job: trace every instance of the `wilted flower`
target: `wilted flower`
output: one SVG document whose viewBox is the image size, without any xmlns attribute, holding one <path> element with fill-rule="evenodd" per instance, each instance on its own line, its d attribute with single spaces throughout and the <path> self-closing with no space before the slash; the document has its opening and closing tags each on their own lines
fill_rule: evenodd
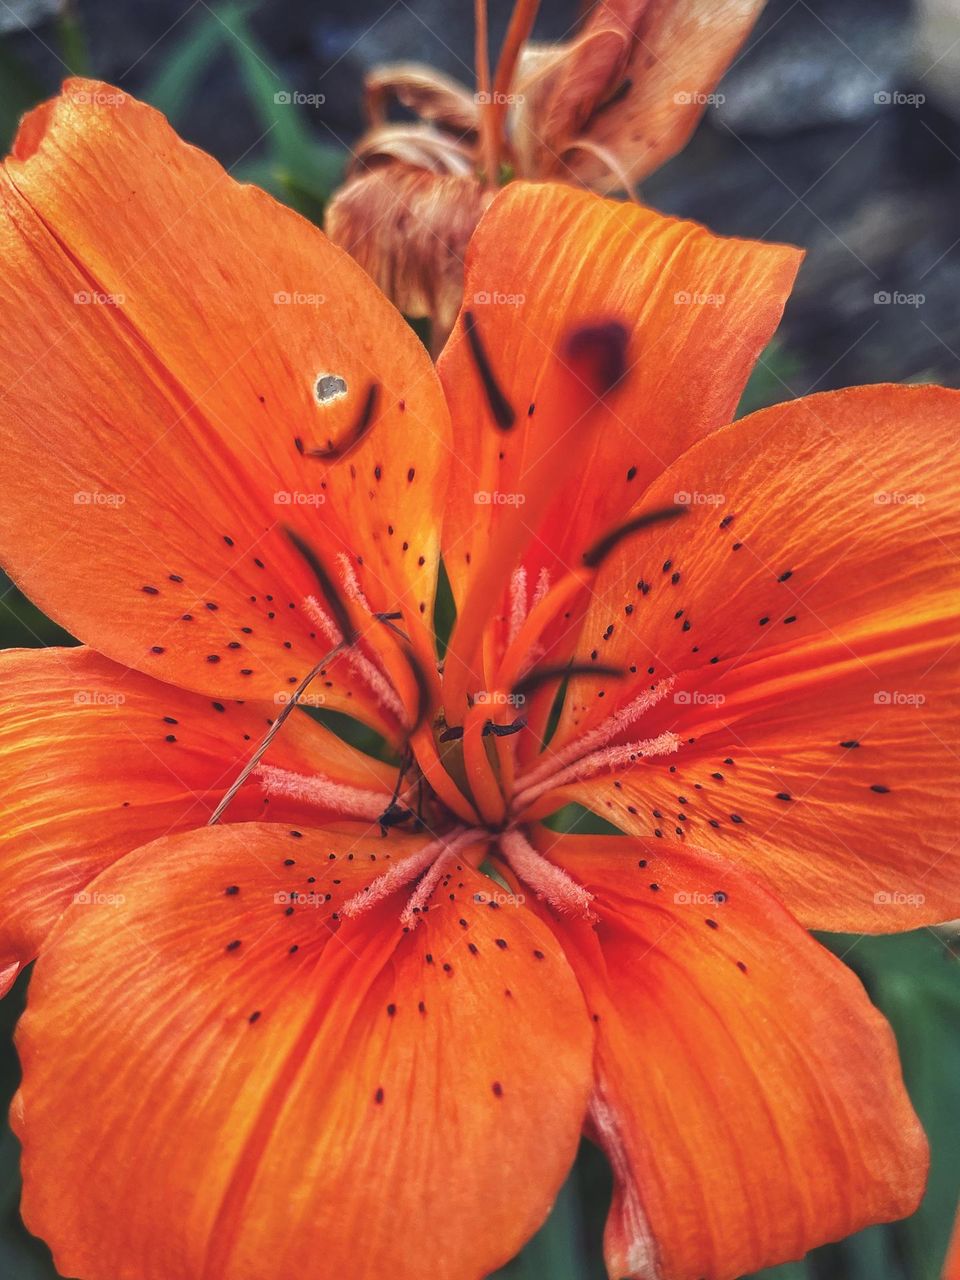
<svg viewBox="0 0 960 1280">
<path fill-rule="evenodd" d="M 329 205 L 326 226 L 332 240 L 348 249 L 403 312 L 432 320 L 437 351 L 449 333 L 461 301 L 465 248 L 492 192 L 506 176 L 561 181 L 605 192 L 628 191 L 682 147 L 706 107 L 718 101 L 714 88 L 763 6 L 763 0 L 597 0 L 572 40 L 552 45 L 529 41 L 538 0 L 518 0 L 493 79 L 486 72 L 485 14 L 479 5 L 476 94 L 429 67 L 407 62 L 374 68 L 366 78 L 366 102 L 370 128 L 357 145 L 351 178 Z M 388 110 L 395 101 L 418 119 L 412 123 L 392 123 Z"/>
</svg>

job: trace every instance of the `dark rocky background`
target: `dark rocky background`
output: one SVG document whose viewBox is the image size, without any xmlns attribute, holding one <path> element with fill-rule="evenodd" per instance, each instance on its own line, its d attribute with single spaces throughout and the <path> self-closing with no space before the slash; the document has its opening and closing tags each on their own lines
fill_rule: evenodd
<svg viewBox="0 0 960 1280">
<path fill-rule="evenodd" d="M 773 0 L 720 88 L 726 102 L 710 109 L 689 148 L 648 182 L 644 198 L 666 211 L 692 216 L 727 234 L 788 240 L 809 250 L 781 336 L 791 355 L 789 387 L 794 393 L 867 381 L 920 379 L 960 385 L 960 211 L 960 122 L 960 44 L 960 6 L 948 0 L 930 6 L 955 11 L 954 25 L 925 38 L 909 0 Z M 14 57 L 27 72 L 28 92 L 53 92 L 68 66 L 87 68 L 137 94 L 164 87 L 178 126 L 190 139 L 244 171 L 271 146 L 240 55 L 218 17 L 241 11 L 231 6 L 214 11 L 202 0 L 79 0 L 71 10 L 74 34 L 65 51 L 56 18 L 26 31 L 7 4 L 0 5 L 3 58 Z M 358 78 L 366 66 L 403 57 L 428 61 L 470 83 L 472 72 L 472 5 L 441 0 L 274 1 L 245 17 L 265 81 L 327 97 L 322 108 L 304 110 L 302 125 L 321 147 L 344 153 L 360 130 Z M 179 96 L 176 83 L 164 84 L 165 72 L 202 27 L 210 44 L 199 73 Z M 578 6 L 570 0 L 545 5 L 537 34 L 554 39 L 568 31 Z M 495 43 L 510 9 L 506 0 L 492 0 Z M 922 303 L 875 302 L 876 295 L 920 295 Z M 24 14 L 52 6 L 17 0 Z M 923 101 L 883 102 L 896 93 Z"/>
</svg>

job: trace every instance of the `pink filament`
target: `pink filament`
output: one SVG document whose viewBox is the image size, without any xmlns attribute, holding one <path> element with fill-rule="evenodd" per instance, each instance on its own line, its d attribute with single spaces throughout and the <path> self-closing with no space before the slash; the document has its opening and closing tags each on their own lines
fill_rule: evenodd
<svg viewBox="0 0 960 1280">
<path fill-rule="evenodd" d="M 416 927 L 422 914 L 427 910 L 428 903 L 444 873 L 450 854 L 442 853 L 422 877 L 400 916 L 401 925 L 411 929 Z"/>
<path fill-rule="evenodd" d="M 509 590 L 510 610 L 508 636 L 508 643 L 512 644 L 516 637 L 527 615 L 527 577 L 526 570 L 522 565 L 515 569 L 511 576 Z"/>
<path fill-rule="evenodd" d="M 344 917 L 355 917 L 371 906 L 379 902 L 424 872 L 429 871 L 448 854 L 453 854 L 465 845 L 476 841 L 483 834 L 475 830 L 461 828 L 424 846 L 420 850 L 398 863 L 348 900 L 340 910 L 340 915 Z"/>
<path fill-rule="evenodd" d="M 346 658 L 350 666 L 369 688 L 381 705 L 392 713 L 402 724 L 406 723 L 406 713 L 401 700 L 389 680 L 371 660 L 354 645 L 346 650 Z M 314 595 L 304 599 L 304 608 L 310 618 L 321 628 L 332 643 L 339 643 L 342 638 L 339 628 Z"/>
<path fill-rule="evenodd" d="M 594 729 L 570 742 L 566 747 L 552 754 L 524 777 L 518 780 L 517 790 L 524 790 L 557 773 L 565 766 L 605 746 L 659 702 L 672 688 L 675 682 L 674 676 L 660 681 L 651 689 L 646 689 L 629 703 L 615 712 Z"/>
<path fill-rule="evenodd" d="M 548 791 L 580 781 L 625 764 L 633 764 L 638 758 L 647 758 L 674 753 L 679 747 L 682 741 L 675 733 L 667 731 L 654 738 L 606 747 L 582 757 L 567 767 L 545 778 L 540 782 L 518 791 L 514 803 L 516 809 L 527 807 L 535 800 Z"/>
<path fill-rule="evenodd" d="M 541 855 L 518 829 L 512 829 L 501 834 L 499 844 L 502 854 L 519 878 L 535 892 L 538 898 L 544 900 L 557 911 L 568 915 L 575 914 L 592 921 L 596 918 L 591 909 L 593 895 L 572 879 L 564 870 Z"/>
<path fill-rule="evenodd" d="M 293 772 L 276 766 L 263 764 L 256 769 L 254 775 L 259 780 L 264 791 L 269 797 L 282 797 L 328 809 L 338 816 L 376 821 L 390 802 L 390 792 L 363 789 L 336 782 L 320 774 L 310 775 Z"/>
</svg>

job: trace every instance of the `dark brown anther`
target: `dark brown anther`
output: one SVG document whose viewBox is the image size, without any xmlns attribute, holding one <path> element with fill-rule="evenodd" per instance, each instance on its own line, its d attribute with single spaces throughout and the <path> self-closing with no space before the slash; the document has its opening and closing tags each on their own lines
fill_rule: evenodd
<svg viewBox="0 0 960 1280">
<path fill-rule="evenodd" d="M 569 663 L 561 665 L 542 667 L 534 670 L 517 682 L 511 692 L 516 696 L 524 696 L 552 681 L 578 675 L 585 675 L 593 677 L 607 677 L 613 679 L 622 679 L 625 674 L 624 669 L 590 663 Z"/>
<path fill-rule="evenodd" d="M 356 632 L 350 619 L 349 613 L 337 589 L 313 548 L 294 530 L 288 526 L 284 526 L 284 532 L 310 568 L 317 580 L 323 596 L 330 608 L 344 642 L 350 644 L 356 641 Z"/>
<path fill-rule="evenodd" d="M 491 413 L 497 426 L 504 431 L 509 430 L 515 425 L 516 415 L 494 375 L 486 349 L 481 339 L 473 312 L 465 311 L 463 318 L 463 325 L 469 349 L 480 377 Z"/>
<path fill-rule="evenodd" d="M 596 568 L 618 544 L 633 533 L 653 525 L 675 519 L 686 514 L 687 508 L 679 505 L 657 509 L 641 514 L 612 529 L 595 542 L 582 556 L 583 564 L 590 568 Z"/>
</svg>

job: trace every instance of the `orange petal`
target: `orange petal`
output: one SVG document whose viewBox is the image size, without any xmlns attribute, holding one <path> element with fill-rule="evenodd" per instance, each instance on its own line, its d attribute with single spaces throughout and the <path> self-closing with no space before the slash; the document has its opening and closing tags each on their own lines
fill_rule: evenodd
<svg viewBox="0 0 960 1280">
<path fill-rule="evenodd" d="M 464 313 L 437 365 L 456 426 L 456 455 L 444 530 L 445 563 L 461 604 L 503 521 L 519 509 L 521 533 L 528 543 L 524 564 L 531 594 L 542 571 L 555 578 L 577 563 L 585 546 L 626 512 L 649 482 L 689 445 L 730 419 L 754 361 L 776 327 L 799 261 L 797 250 L 717 238 L 699 226 L 560 186 L 511 183 L 484 216 L 469 248 Z M 567 347 L 586 327 L 615 326 L 626 332 L 625 376 L 596 403 Z"/>
<path fill-rule="evenodd" d="M 606 192 L 639 182 L 682 148 L 708 105 L 713 105 L 711 94 L 761 12 L 765 0 L 604 0 L 593 7 L 582 31 L 552 73 L 541 116 L 527 121 L 529 131 L 539 136 L 540 148 L 531 148 L 538 175 L 576 179 Z M 614 157 L 613 167 L 604 156 Z"/>
<path fill-rule="evenodd" d="M 281 828 L 248 824 L 166 839 L 137 852 L 99 879 L 95 889 L 113 905 L 70 909 L 37 966 L 18 1040 L 24 1074 L 16 1124 L 24 1146 L 24 1219 L 51 1243 L 60 1272 L 87 1280 L 261 1279 L 265 1262 L 286 1280 L 315 1280 L 319 1260 L 328 1275 L 478 1280 L 510 1257 L 542 1221 L 574 1157 L 589 1092 L 593 1037 L 580 992 L 553 935 L 531 912 L 509 905 L 493 911 L 473 899 L 492 883 L 454 859 L 434 905 L 412 932 L 400 930 L 401 894 L 339 924 L 331 914 L 376 872 L 421 847 L 424 841 L 392 835 L 382 842 L 308 831 L 296 842 Z"/>
<path fill-rule="evenodd" d="M 813 940 L 760 884 L 728 862 L 689 848 L 670 851 L 654 840 L 566 838 L 553 846 L 549 854 L 594 894 L 599 926 L 554 922 L 595 1017 L 598 1036 L 591 1125 L 615 1169 L 616 1189 L 605 1241 L 610 1276 L 683 1280 L 725 1280 L 803 1255 L 811 1247 L 913 1212 L 923 1190 L 927 1164 L 926 1142 L 903 1087 L 893 1035 L 851 971 Z"/>
<path fill-rule="evenodd" d="M 416 338 L 355 264 L 312 226 L 253 187 L 236 184 L 213 160 L 179 140 L 160 114 L 106 85 L 71 80 L 60 98 L 32 118 L 0 177 L 0 250 L 3 254 L 0 435 L 10 472 L 0 525 L 0 555 L 14 578 L 45 611 L 108 656 L 166 680 L 213 695 L 271 698 L 303 676 L 331 646 L 304 601 L 323 592 L 283 531 L 289 525 L 314 547 L 329 574 L 347 595 L 352 571 L 372 610 L 404 610 L 410 628 L 431 615 L 447 449 L 447 412 L 429 360 Z M 348 700 L 342 665 L 329 702 L 346 708 Z M 309 451 L 332 445 L 345 456 L 313 458 Z M 368 693 L 363 712 L 374 719 L 380 704 Z"/>
<path fill-rule="evenodd" d="M 484 195 L 473 176 L 439 175 L 403 164 L 390 164 L 352 180 L 337 193 L 327 209 L 326 228 L 332 240 L 352 254 L 402 312 L 412 317 L 430 317 L 435 327 L 434 342 L 439 347 L 449 333 L 463 298 L 463 254 L 483 210 Z"/>
<path fill-rule="evenodd" d="M 952 918 L 960 912 L 960 864 L 955 837 L 960 815 L 952 745 L 960 732 L 957 601 L 960 584 L 960 473 L 951 460 L 960 423 L 960 393 L 936 388 L 880 386 L 835 392 L 766 409 L 709 438 L 680 459 L 646 494 L 642 506 L 683 502 L 687 516 L 623 541 L 600 571 L 576 656 L 628 671 L 622 682 L 575 679 L 550 752 L 576 752 L 576 743 L 654 686 L 660 700 L 610 741 L 650 743 L 665 733 L 676 735 L 676 752 L 617 764 L 568 793 L 632 832 L 694 841 L 761 869 L 797 916 L 810 927 L 886 931 Z"/>
<path fill-rule="evenodd" d="M 0 972 L 30 962 L 63 909 L 105 868 L 131 850 L 161 835 L 203 826 L 264 735 L 278 708 L 273 705 L 211 701 L 118 666 L 87 649 L 10 650 L 0 654 L 0 803 L 5 817 L 0 839 L 0 893 L 5 905 L 0 935 Z M 269 816 L 277 821 L 318 823 L 359 815 L 342 801 L 336 787 L 346 787 L 370 800 L 369 822 L 389 802 L 395 771 L 351 748 L 301 712 L 294 712 L 263 758 L 273 783 L 257 772 L 241 788 L 226 813 L 230 822 Z M 309 804 L 285 794 L 274 770 L 297 776 L 320 774 L 332 784 Z"/>
</svg>

